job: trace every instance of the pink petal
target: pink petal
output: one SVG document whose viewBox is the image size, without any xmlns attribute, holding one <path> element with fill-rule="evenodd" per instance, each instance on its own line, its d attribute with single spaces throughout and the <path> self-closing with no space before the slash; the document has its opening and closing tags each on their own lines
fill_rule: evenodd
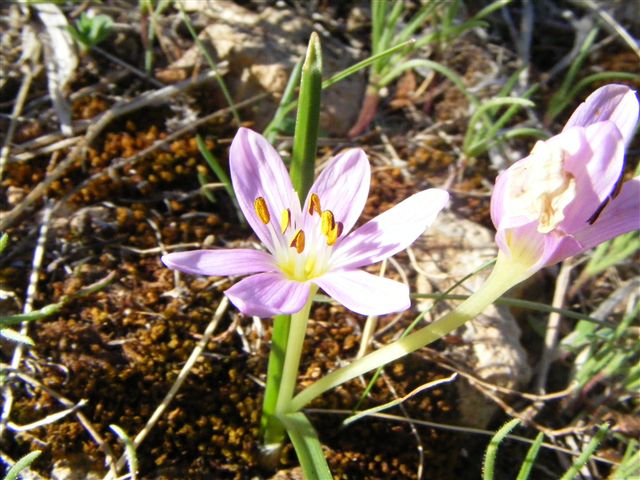
<svg viewBox="0 0 640 480">
<path fill-rule="evenodd" d="M 277 268 L 274 263 L 273 257 L 264 252 L 248 249 L 221 249 L 219 250 L 198 250 L 172 253 L 162 256 L 161 260 L 167 267 L 181 271 L 188 274 L 214 276 L 243 275 L 268 271 L 275 271 Z"/>
<path fill-rule="evenodd" d="M 537 231 L 537 220 L 528 224 L 509 229 L 499 229 L 496 235 L 496 242 L 500 250 L 520 262 L 527 262 L 530 266 L 530 275 L 542 268 L 559 262 L 582 251 L 582 247 L 575 238 L 569 235 L 564 235 L 554 231 L 547 234 L 542 234 Z"/>
<path fill-rule="evenodd" d="M 509 193 L 508 186 L 512 176 L 523 175 L 519 168 L 528 163 L 535 163 L 534 159 L 531 155 L 520 160 L 507 169 L 502 172 L 497 176 L 491 198 L 490 207 L 490 213 L 493 224 L 497 230 L 521 226 L 528 223 L 532 220 L 526 213 L 518 211 L 509 197 Z"/>
<path fill-rule="evenodd" d="M 370 274 L 361 270 L 341 270 L 327 273 L 314 281 L 329 295 L 350 310 L 363 315 L 379 315 L 406 310 L 410 305 L 409 288 L 404 284 L 385 278 Z"/>
<path fill-rule="evenodd" d="M 240 128 L 237 133 L 231 145 L 230 152 L 230 171 L 232 181 L 239 205 L 250 225 L 262 242 L 273 252 L 276 240 L 274 240 L 268 228 L 256 214 L 254 203 L 257 197 L 262 197 L 266 202 L 270 216 L 270 224 L 273 230 L 278 231 L 282 212 L 286 209 L 290 209 L 295 219 L 299 216 L 300 204 L 296 194 L 292 186 L 289 175 L 280 157 L 276 151 L 261 135 L 246 128 Z"/>
<path fill-rule="evenodd" d="M 583 229 L 574 235 L 583 246 L 583 250 L 589 249 L 622 234 L 632 231 L 640 229 L 640 176 L 632 179 L 624 183 L 620 192 L 603 210 L 592 226 L 586 223 Z"/>
<path fill-rule="evenodd" d="M 593 92 L 574 112 L 566 124 L 564 130 L 576 126 L 586 127 L 594 123 L 609 120 L 613 122 L 619 130 L 624 140 L 624 144 L 628 145 L 635 131 L 639 113 L 639 107 L 635 92 L 625 85 L 611 84 L 600 88 Z"/>
<path fill-rule="evenodd" d="M 610 195 L 621 175 L 624 165 L 624 144 L 620 132 L 611 121 L 590 124 L 586 129 L 577 128 L 568 130 L 553 138 L 564 136 L 575 130 L 579 132 L 584 139 L 584 143 L 577 152 L 568 157 L 565 163 L 565 170 L 571 173 L 575 179 L 576 185 L 576 197 L 564 210 L 565 219 L 558 225 L 561 229 L 570 234 L 581 229 L 602 202 Z"/>
<path fill-rule="evenodd" d="M 331 260 L 332 268 L 355 268 L 377 262 L 394 254 L 406 248 L 434 222 L 437 216 L 447 203 L 449 196 L 445 190 L 437 189 L 430 189 L 415 194 L 360 227 L 336 244 Z"/>
<path fill-rule="evenodd" d="M 279 314 L 290 314 L 298 312 L 306 304 L 311 289 L 307 283 L 296 282 L 288 280 L 280 273 L 273 273 L 269 272 L 250 276 L 242 280 L 224 292 L 232 303 L 244 314 L 249 316 L 270 317 Z"/>
<path fill-rule="evenodd" d="M 317 194 L 320 200 L 322 210 L 330 210 L 333 214 L 336 221 L 343 222 L 343 236 L 349 232 L 359 217 L 366 202 L 369 190 L 371 173 L 368 158 L 362 149 L 348 149 L 335 156 L 324 169 L 315 181 L 309 192 L 305 205 L 305 211 L 308 211 L 311 193 Z"/>
</svg>

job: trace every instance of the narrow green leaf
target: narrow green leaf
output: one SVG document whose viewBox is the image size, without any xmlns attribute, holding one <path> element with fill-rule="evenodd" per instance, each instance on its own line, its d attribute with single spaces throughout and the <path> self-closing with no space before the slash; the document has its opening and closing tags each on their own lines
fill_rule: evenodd
<svg viewBox="0 0 640 480">
<path fill-rule="evenodd" d="M 501 443 L 508 434 L 520 423 L 520 419 L 512 419 L 501 427 L 492 438 L 487 448 L 483 465 L 483 480 L 494 480 L 494 468 L 498 449 Z"/>
<path fill-rule="evenodd" d="M 370 66 L 377 61 L 393 54 L 414 44 L 415 40 L 408 40 L 385 51 L 370 57 L 347 68 L 339 72 L 338 72 L 322 82 L 322 90 L 324 90 L 352 75 Z M 284 117 L 297 106 L 297 101 L 291 101 L 281 108 L 279 107 L 280 116 Z M 271 124 L 267 127 L 267 128 L 271 127 Z"/>
<path fill-rule="evenodd" d="M 138 464 L 136 448 L 132 440 L 122 428 L 112 423 L 109 427 L 119 438 L 123 443 L 125 447 L 125 455 L 127 462 L 131 480 L 136 480 L 136 477 L 138 469 Z"/>
<path fill-rule="evenodd" d="M 298 459 L 302 468 L 305 480 L 325 480 L 333 478 L 322 450 L 322 446 L 316 433 L 312 425 L 302 412 L 293 413 L 284 415 L 279 417 L 285 427 L 294 447 Z"/>
<path fill-rule="evenodd" d="M 189 18 L 183 9 L 182 2 L 177 2 L 176 4 L 180 10 L 180 16 L 201 53 L 204 55 L 212 71 L 216 73 L 215 78 L 218 85 L 226 100 L 230 110 L 232 113 L 236 122 L 240 124 L 241 120 L 230 93 L 224 81 L 218 71 L 218 66 L 211 56 L 208 49 L 204 45 L 198 36 L 193 27 Z"/>
<path fill-rule="evenodd" d="M 35 460 L 42 452 L 40 451 L 33 451 L 19 459 L 9 470 L 5 476 L 3 480 L 18 480 L 21 472 L 30 466 Z"/>
<path fill-rule="evenodd" d="M 287 109 L 288 104 L 294 101 L 295 92 L 300 80 L 302 69 L 303 61 L 299 61 L 295 66 L 291 74 L 286 87 L 280 100 L 280 102 L 272 120 L 267 126 L 263 132 L 263 136 L 272 144 L 277 133 L 282 130 L 284 121 L 290 109 Z"/>
<path fill-rule="evenodd" d="M 544 439 L 544 433 L 539 433 L 536 437 L 534 442 L 529 449 L 520 469 L 516 480 L 528 480 L 530 474 L 536 458 Z"/>
<path fill-rule="evenodd" d="M 12 329 L 8 328 L 2 328 L 0 331 L 0 337 L 4 338 L 10 342 L 19 343 L 30 346 L 34 346 L 35 344 L 31 338 L 25 335 L 23 335 L 16 331 Z"/>
<path fill-rule="evenodd" d="M 319 36 L 314 31 L 310 38 L 306 57 L 302 69 L 300 92 L 293 145 L 292 159 L 290 173 L 293 186 L 297 192 L 301 202 L 303 204 L 314 179 L 314 170 L 318 135 L 322 78 L 322 57 Z"/>
<path fill-rule="evenodd" d="M 607 424 L 602 424 L 594 436 L 580 455 L 565 473 L 560 480 L 571 480 L 579 477 L 579 471 L 586 463 L 608 433 L 609 427 Z"/>
<path fill-rule="evenodd" d="M 415 40 L 408 40 L 394 46 L 394 47 L 376 54 L 341 71 L 333 75 L 322 83 L 322 89 L 325 89 L 355 73 L 373 64 L 377 61 L 385 58 L 415 44 Z"/>
<path fill-rule="evenodd" d="M 196 135 L 196 139 L 197 145 L 201 153 L 207 162 L 209 166 L 216 175 L 220 182 L 224 184 L 225 189 L 231 198 L 235 200 L 235 194 L 230 180 L 228 176 L 217 160 L 209 150 L 206 145 L 206 143 L 200 135 Z"/>
<path fill-rule="evenodd" d="M 41 319 L 56 313 L 67 303 L 73 299 L 89 295 L 107 286 L 116 276 L 114 271 L 102 279 L 95 283 L 83 288 L 72 294 L 62 298 L 60 302 L 48 305 L 32 312 L 5 316 L 0 316 L 0 326 L 5 326 L 16 325 L 26 321 L 32 321 Z"/>
<path fill-rule="evenodd" d="M 23 322 L 39 320 L 58 312 L 63 306 L 64 302 L 57 303 L 48 305 L 38 310 L 27 313 L 17 314 L 5 316 L 0 316 L 0 325 L 7 326 L 17 325 Z"/>
<path fill-rule="evenodd" d="M 8 245 L 9 237 L 7 233 L 3 233 L 1 237 L 0 238 L 0 253 L 2 253 Z"/>
</svg>

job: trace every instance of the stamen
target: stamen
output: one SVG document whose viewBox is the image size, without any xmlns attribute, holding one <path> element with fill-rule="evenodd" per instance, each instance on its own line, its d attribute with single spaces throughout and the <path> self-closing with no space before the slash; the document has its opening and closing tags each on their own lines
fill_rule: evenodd
<svg viewBox="0 0 640 480">
<path fill-rule="evenodd" d="M 257 197 L 254 202 L 254 208 L 257 214 L 260 219 L 265 225 L 269 223 L 270 219 L 270 214 L 266 202 L 263 197 Z"/>
<path fill-rule="evenodd" d="M 335 228 L 335 222 L 333 214 L 330 210 L 326 210 L 321 213 L 321 230 L 324 235 L 327 236 L 331 230 Z"/>
<path fill-rule="evenodd" d="M 300 254 L 304 251 L 305 243 L 305 235 L 303 230 L 302 229 L 298 229 L 291 242 L 290 247 L 294 247 L 296 250 L 298 254 Z"/>
<path fill-rule="evenodd" d="M 339 238 L 343 231 L 343 226 L 342 222 L 337 222 L 332 229 L 328 232 L 327 237 L 327 245 L 330 246 L 334 245 L 338 238 Z"/>
<path fill-rule="evenodd" d="M 281 220 L 281 233 L 284 234 L 289 226 L 291 221 L 291 213 L 289 209 L 285 209 L 282 213 Z"/>
<path fill-rule="evenodd" d="M 308 211 L 309 215 L 313 215 L 314 211 L 319 215 L 323 214 L 322 213 L 319 196 L 315 193 L 312 193 L 310 199 Z"/>
</svg>

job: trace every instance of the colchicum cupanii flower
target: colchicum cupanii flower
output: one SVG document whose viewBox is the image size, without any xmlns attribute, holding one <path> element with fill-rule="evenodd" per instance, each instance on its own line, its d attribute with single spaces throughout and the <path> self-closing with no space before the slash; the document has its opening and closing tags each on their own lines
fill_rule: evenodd
<svg viewBox="0 0 640 480">
<path fill-rule="evenodd" d="M 247 249 L 200 250 L 172 253 L 161 258 L 168 267 L 187 273 L 211 276 L 249 275 L 224 292 L 243 314 L 262 317 L 295 313 L 304 308 L 314 284 L 352 311 L 366 315 L 376 315 L 402 311 L 410 306 L 409 288 L 404 284 L 367 273 L 359 268 L 382 260 L 406 248 L 433 222 L 448 200 L 448 192 L 438 189 L 430 189 L 417 193 L 351 232 L 366 202 L 370 180 L 370 166 L 365 153 L 360 149 L 349 149 L 335 156 L 315 181 L 302 208 L 283 162 L 273 147 L 261 135 L 242 127 L 233 140 L 230 150 L 230 169 L 232 181 L 239 205 L 249 224 L 269 252 Z"/>
<path fill-rule="evenodd" d="M 608 85 L 595 91 L 574 112 L 561 133 L 545 141 L 537 142 L 529 156 L 517 162 L 498 176 L 491 201 L 491 216 L 497 231 L 496 240 L 501 251 L 513 260 L 530 266 L 530 272 L 561 261 L 624 233 L 640 228 L 640 176 L 623 183 L 625 150 L 631 140 L 637 124 L 639 108 L 635 92 L 623 85 Z"/>
</svg>

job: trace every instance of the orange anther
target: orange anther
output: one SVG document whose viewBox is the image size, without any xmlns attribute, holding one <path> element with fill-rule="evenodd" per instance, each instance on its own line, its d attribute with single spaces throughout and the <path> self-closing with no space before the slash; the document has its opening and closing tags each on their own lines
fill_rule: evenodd
<svg viewBox="0 0 640 480">
<path fill-rule="evenodd" d="M 291 242 L 290 246 L 295 248 L 298 254 L 302 253 L 304 251 L 305 243 L 305 235 L 303 230 L 299 229 L 294 236 Z"/>
<path fill-rule="evenodd" d="M 308 210 L 309 214 L 313 215 L 314 211 L 320 215 L 322 214 L 320 200 L 318 195 L 314 193 L 312 193 L 310 199 Z"/>
<path fill-rule="evenodd" d="M 257 197 L 254 202 L 254 208 L 257 214 L 260 219 L 265 225 L 269 223 L 270 219 L 270 214 L 266 202 L 263 197 Z"/>
</svg>

